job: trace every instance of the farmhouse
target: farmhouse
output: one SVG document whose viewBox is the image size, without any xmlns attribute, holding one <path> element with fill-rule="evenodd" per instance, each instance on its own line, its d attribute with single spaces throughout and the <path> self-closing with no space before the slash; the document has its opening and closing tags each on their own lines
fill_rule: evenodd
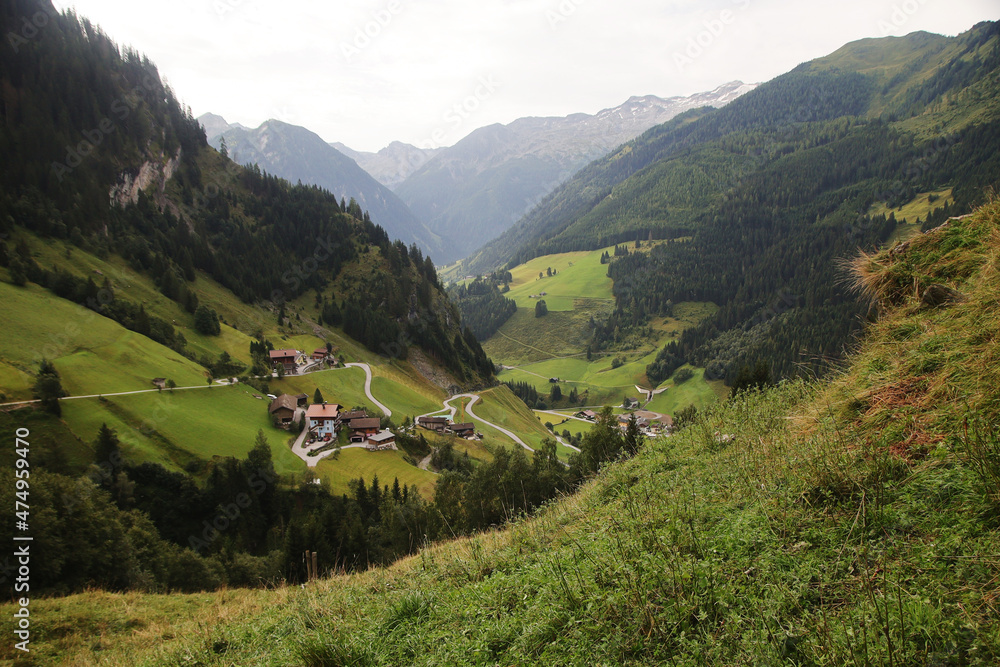
<svg viewBox="0 0 1000 667">
<path fill-rule="evenodd" d="M 395 434 L 391 431 L 387 429 L 368 437 L 368 442 L 367 449 L 371 451 L 392 449 L 393 450 L 397 449 L 395 442 Z"/>
<path fill-rule="evenodd" d="M 312 360 L 321 360 L 326 358 L 328 354 L 326 348 L 318 348 L 314 350 L 311 356 Z"/>
<path fill-rule="evenodd" d="M 587 409 L 577 412 L 574 416 L 578 418 L 585 419 L 592 421 L 596 421 L 598 414 L 592 410 Z"/>
<path fill-rule="evenodd" d="M 418 417 L 418 424 L 425 428 L 439 433 L 445 431 L 449 424 L 448 418 L 444 417 Z"/>
<path fill-rule="evenodd" d="M 309 407 L 306 413 L 307 422 L 309 426 L 309 430 L 319 437 L 323 437 L 328 435 L 332 438 L 336 436 L 339 411 L 340 406 L 336 404 L 315 404 Z"/>
<path fill-rule="evenodd" d="M 367 441 L 371 436 L 378 434 L 380 427 L 380 420 L 377 418 L 360 418 L 358 419 L 353 419 L 348 422 L 348 426 L 351 430 L 350 441 L 358 443 Z"/>
<path fill-rule="evenodd" d="M 633 398 L 629 397 L 625 397 L 623 401 L 622 407 L 629 410 L 635 409 L 639 408 L 640 404 L 638 399 Z"/>
<path fill-rule="evenodd" d="M 474 423 L 460 423 L 458 424 L 453 424 L 450 428 L 451 432 L 460 437 L 466 438 L 474 435 L 475 432 Z"/>
<path fill-rule="evenodd" d="M 338 427 L 346 427 L 353 420 L 367 418 L 369 414 L 364 410 L 344 410 L 339 415 L 337 425 Z"/>
<path fill-rule="evenodd" d="M 286 373 L 294 373 L 296 368 L 296 359 L 298 355 L 297 351 L 293 349 L 283 349 L 281 350 L 273 350 L 269 352 L 270 361 L 273 368 L 277 368 L 278 364 L 282 365 Z"/>
<path fill-rule="evenodd" d="M 166 378 L 153 378 L 152 381 L 153 385 L 160 389 L 164 389 L 166 386 Z"/>
<path fill-rule="evenodd" d="M 272 419 L 287 427 L 293 421 L 295 413 L 299 405 L 296 397 L 288 394 L 283 394 L 273 400 L 270 405 L 268 411 Z"/>
</svg>

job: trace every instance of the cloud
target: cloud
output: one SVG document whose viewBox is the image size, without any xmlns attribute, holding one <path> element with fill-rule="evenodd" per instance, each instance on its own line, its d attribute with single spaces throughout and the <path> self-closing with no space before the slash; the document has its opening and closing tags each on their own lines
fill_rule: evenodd
<svg viewBox="0 0 1000 667">
<path fill-rule="evenodd" d="M 601 110 L 643 93 L 666 96 L 704 91 L 729 80 L 760 81 L 770 79 L 802 62 L 826 54 L 855 39 L 924 30 L 955 34 L 1000 13 L 993 0 L 843 0 L 837 3 L 766 0 L 483 0 L 473 3 L 456 0 L 368 0 L 336 4 L 312 0 L 281 4 L 259 0 L 182 0 L 172 3 L 139 3 L 120 0 L 77 0 L 74 7 L 122 44 L 130 44 L 151 57 L 179 95 L 198 114 L 211 111 L 252 127 L 275 115 L 357 149 L 374 150 L 396 139 L 418 144 L 438 129 L 449 145 L 477 127 L 530 115 L 560 115 Z M 693 42 L 702 43 L 698 55 L 682 68 L 675 61 Z M 483 79 L 500 83 L 486 98 L 476 98 Z M 456 104 L 466 114 L 455 124 Z"/>
</svg>

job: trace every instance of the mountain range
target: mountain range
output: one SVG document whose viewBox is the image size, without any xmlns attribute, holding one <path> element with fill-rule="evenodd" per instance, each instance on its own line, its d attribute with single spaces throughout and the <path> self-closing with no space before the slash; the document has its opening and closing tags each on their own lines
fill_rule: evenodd
<svg viewBox="0 0 1000 667">
<path fill-rule="evenodd" d="M 689 109 L 708 106 L 721 107 L 753 89 L 756 85 L 733 81 L 711 91 L 684 97 L 661 98 L 650 95 L 631 98 L 621 105 L 592 114 L 577 113 L 564 117 L 525 117 L 505 125 L 495 124 L 477 129 L 453 146 L 441 150 L 394 188 L 397 194 L 434 233 L 449 240 L 446 249 L 434 258 L 445 263 L 464 257 L 517 222 L 545 196 L 587 164 L 625 142 Z"/>
<path fill-rule="evenodd" d="M 452 275 L 483 274 L 548 254 L 628 244 L 609 264 L 608 275 L 614 280 L 615 314 L 595 328 L 592 349 L 614 349 L 632 328 L 646 326 L 652 316 L 669 316 L 677 302 L 714 302 L 721 310 L 668 345 L 646 372 L 655 385 L 685 362 L 706 368 L 706 376 L 733 380 L 741 368 L 764 360 L 775 376 L 822 373 L 849 345 L 867 310 L 840 282 L 839 263 L 846 257 L 929 228 L 982 203 L 1000 183 L 1000 24 L 986 21 L 953 38 L 918 31 L 907 36 L 857 41 L 775 78 L 720 109 L 693 109 L 647 132 L 587 166 L 553 192 L 523 220 L 454 269 Z"/>
<path fill-rule="evenodd" d="M 528 117 L 477 129 L 452 147 L 426 149 L 396 141 L 376 153 L 354 150 L 339 142 L 327 143 L 308 129 L 271 119 L 255 129 L 228 123 L 220 116 L 209 113 L 199 117 L 211 144 L 218 148 L 223 138 L 231 155 L 239 163 L 256 163 L 263 169 L 294 182 L 319 185 L 341 196 L 354 196 L 390 234 L 419 245 L 440 264 L 460 259 L 506 230 L 541 199 L 585 165 L 645 131 L 691 108 L 721 107 L 753 89 L 756 85 L 733 81 L 710 91 L 683 97 L 660 98 L 652 95 L 631 98 L 621 105 L 592 114 L 578 113 L 563 117 Z"/>
</svg>

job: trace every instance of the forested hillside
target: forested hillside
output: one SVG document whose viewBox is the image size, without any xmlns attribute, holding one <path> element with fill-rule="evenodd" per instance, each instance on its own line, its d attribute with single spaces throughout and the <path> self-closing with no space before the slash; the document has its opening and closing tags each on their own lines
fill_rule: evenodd
<svg viewBox="0 0 1000 667">
<path fill-rule="evenodd" d="M 864 308 L 840 286 L 837 259 L 971 209 L 1000 178 L 999 31 L 996 23 L 983 23 L 956 38 L 924 34 L 851 43 L 830 56 L 802 65 L 720 109 L 691 111 L 655 128 L 588 167 L 546 199 L 514 228 L 466 262 L 462 273 L 483 272 L 549 253 L 601 248 L 615 243 L 667 239 L 652 252 L 613 259 L 608 274 L 615 279 L 616 313 L 595 333 L 595 348 L 610 345 L 652 315 L 668 315 L 674 302 L 711 300 L 721 307 L 717 315 L 683 336 L 671 352 L 681 360 L 707 366 L 710 376 L 732 379 L 742 367 L 764 358 L 776 376 L 816 373 L 829 366 L 857 330 Z M 902 208 L 919 198 L 929 204 L 903 226 Z"/>
<path fill-rule="evenodd" d="M 265 303 L 276 310 L 307 291 L 326 292 L 344 268 L 359 263 L 380 268 L 376 279 L 354 285 L 350 293 L 331 294 L 331 325 L 347 323 L 350 334 L 375 353 L 405 357 L 408 346 L 418 345 L 465 383 L 489 382 L 493 369 L 472 335 L 463 333 L 459 313 L 443 292 L 432 262 L 417 249 L 395 242 L 359 207 L 316 187 L 295 186 L 258 170 L 239 167 L 207 146 L 204 131 L 161 79 L 153 63 L 135 51 L 117 46 L 86 19 L 57 14 L 49 2 L 21 0 L 3 5 L 3 31 L 19 36 L 25 16 L 44 24 L 0 53 L 0 149 L 6 157 L 0 166 L 0 232 L 8 235 L 22 228 L 45 237 L 64 239 L 95 254 L 119 254 L 136 269 L 153 276 L 163 293 L 193 311 L 198 306 L 187 287 L 200 269 L 247 302 Z M 38 267 L 22 245 L 0 244 L 0 261 L 18 277 L 50 287 L 61 295 L 85 304 L 133 328 L 140 305 L 116 303 L 109 292 L 98 300 L 95 285 L 70 285 L 55 267 Z M 158 338 L 184 349 L 168 331 Z M 338 312 L 351 314 L 347 321 L 334 316 Z"/>
</svg>

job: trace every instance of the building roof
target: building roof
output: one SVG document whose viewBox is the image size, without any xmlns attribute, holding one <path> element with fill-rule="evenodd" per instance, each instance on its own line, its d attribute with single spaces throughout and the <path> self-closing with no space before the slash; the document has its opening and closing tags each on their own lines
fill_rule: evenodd
<svg viewBox="0 0 1000 667">
<path fill-rule="evenodd" d="M 419 417 L 418 422 L 422 424 L 429 423 L 438 423 L 447 424 L 449 421 L 447 417 Z"/>
<path fill-rule="evenodd" d="M 318 348 L 313 351 L 313 354 L 321 354 L 326 355 L 327 351 L 325 347 L 321 347 L 323 348 Z"/>
<path fill-rule="evenodd" d="M 474 430 L 474 423 L 459 423 L 451 425 L 451 430 L 456 432 L 461 431 L 465 431 Z"/>
<path fill-rule="evenodd" d="M 298 354 L 297 350 L 291 349 L 282 349 L 280 350 L 273 350 L 269 352 L 269 356 L 271 360 L 282 359 L 289 357 L 295 358 Z"/>
<path fill-rule="evenodd" d="M 359 419 L 354 419 L 350 420 L 349 427 L 354 430 L 359 430 L 378 429 L 380 425 L 380 418 L 361 418 Z"/>
<path fill-rule="evenodd" d="M 391 430 L 386 429 L 368 438 L 369 442 L 380 444 L 394 439 L 395 435 Z"/>
<path fill-rule="evenodd" d="M 276 411 L 283 408 L 294 411 L 298 408 L 296 397 L 286 394 L 282 394 L 273 400 L 270 405 L 268 410 L 271 415 Z"/>
<path fill-rule="evenodd" d="M 366 410 L 352 410 L 348 411 L 345 411 L 340 414 L 340 419 L 343 421 L 348 421 L 356 419 L 366 418 L 368 416 Z"/>
<path fill-rule="evenodd" d="M 297 400 L 308 399 L 308 395 L 304 393 L 294 395 L 294 396 Z"/>
<path fill-rule="evenodd" d="M 306 416 L 310 419 L 336 419 L 339 414 L 339 410 L 340 406 L 337 404 L 313 404 L 307 409 Z"/>
</svg>

